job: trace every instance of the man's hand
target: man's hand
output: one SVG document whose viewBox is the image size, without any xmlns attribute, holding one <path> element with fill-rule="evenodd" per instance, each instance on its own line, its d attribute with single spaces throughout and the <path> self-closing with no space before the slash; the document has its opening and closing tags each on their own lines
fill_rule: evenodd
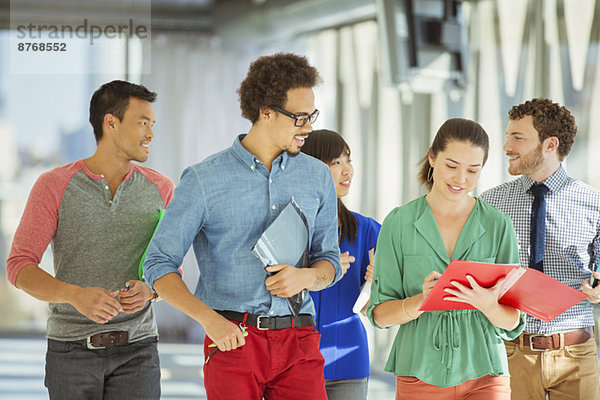
<svg viewBox="0 0 600 400">
<path fill-rule="evenodd" d="M 145 305 L 152 297 L 152 292 L 149 286 L 144 282 L 137 280 L 133 280 L 126 282 L 125 287 L 129 286 L 129 289 L 123 289 L 119 292 L 120 302 L 123 313 L 131 314 L 142 309 Z"/>
<path fill-rule="evenodd" d="M 206 334 L 217 346 L 222 351 L 229 351 L 245 345 L 245 341 L 242 330 L 239 325 L 228 320 L 216 312 L 212 312 L 211 315 L 210 320 L 203 324 Z"/>
<path fill-rule="evenodd" d="M 340 254 L 340 259 L 342 271 L 342 278 L 351 266 L 349 265 L 355 261 L 355 257 L 350 255 L 348 250 L 345 252 Z"/>
<path fill-rule="evenodd" d="M 202 325 L 207 335 L 217 346 L 219 350 L 226 351 L 234 349 L 244 345 L 245 341 L 242 330 L 239 325 L 228 320 L 209 307 L 203 302 L 192 294 L 178 273 L 171 272 L 154 281 L 153 287 L 165 301 L 192 318 Z"/>
<path fill-rule="evenodd" d="M 266 267 L 266 271 L 273 274 L 266 279 L 265 282 L 266 289 L 273 295 L 284 298 L 290 297 L 298 293 L 304 289 L 310 287 L 310 283 L 306 280 L 310 278 L 307 274 L 309 268 L 298 268 L 285 264 L 277 264 Z"/>
<path fill-rule="evenodd" d="M 108 290 L 98 287 L 76 287 L 69 302 L 74 307 L 82 314 L 91 320 L 100 324 L 104 324 L 109 321 L 118 314 L 122 309 L 122 305 L 114 298 L 120 294 L 119 290 L 110 293 Z"/>
<path fill-rule="evenodd" d="M 594 289 L 590 284 L 590 280 L 586 279 L 580 288 L 580 290 L 586 294 L 590 303 L 600 303 L 600 285 L 597 285 Z M 593 271 L 593 277 L 595 278 L 596 282 L 600 281 L 600 273 Z"/>
</svg>

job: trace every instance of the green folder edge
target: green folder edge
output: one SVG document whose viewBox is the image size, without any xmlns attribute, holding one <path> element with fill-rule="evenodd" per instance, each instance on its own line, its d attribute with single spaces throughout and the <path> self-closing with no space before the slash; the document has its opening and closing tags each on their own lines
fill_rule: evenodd
<svg viewBox="0 0 600 400">
<path fill-rule="evenodd" d="M 142 256 L 139 265 L 138 274 L 140 282 L 141 281 L 145 281 L 143 274 L 143 265 L 148 248 L 149 247 L 147 247 Z M 158 215 L 158 219 L 153 233 L 148 244 L 151 242 L 157 230 L 159 224 L 165 212 L 165 209 L 161 209 Z"/>
</svg>

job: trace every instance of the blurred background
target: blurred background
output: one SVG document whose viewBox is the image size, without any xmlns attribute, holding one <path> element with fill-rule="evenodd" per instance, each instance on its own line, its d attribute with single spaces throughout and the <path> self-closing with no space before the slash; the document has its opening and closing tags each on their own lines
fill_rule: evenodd
<svg viewBox="0 0 600 400">
<path fill-rule="evenodd" d="M 600 169 L 596 164 L 600 141 L 599 82 L 600 0 L 127 0 L 62 0 L 56 1 L 0 0 L 0 275 L 6 276 L 6 257 L 30 189 L 38 175 L 50 168 L 93 154 L 96 145 L 87 119 L 90 96 L 101 84 L 117 78 L 140 83 L 157 92 L 155 136 L 148 164 L 178 182 L 183 168 L 229 146 L 237 135 L 248 131 L 250 123 L 241 118 L 236 90 L 245 76 L 250 62 L 260 56 L 285 51 L 305 55 L 321 74 L 324 82 L 316 89 L 316 107 L 322 112 L 314 127 L 340 131 L 350 145 L 356 174 L 346 203 L 349 208 L 382 221 L 389 211 L 423 193 L 416 180 L 417 166 L 441 123 L 449 117 L 471 118 L 482 124 L 491 138 L 490 154 L 475 194 L 509 179 L 503 148 L 508 108 L 532 97 L 545 96 L 564 105 L 574 113 L 580 131 L 565 166 L 570 175 L 600 189 Z M 43 337 L 48 306 L 13 288 L 5 279 L 0 280 L 0 337 Z M 102 27 L 124 20 L 148 27 L 148 35 L 114 34 L 91 43 L 86 39 L 53 37 L 36 29 L 42 26 L 80 25 L 84 20 Z M 164 342 L 199 343 L 203 338 L 202 328 L 163 302 L 155 304 L 161 337 Z M 374 371 L 382 371 L 396 330 L 370 330 Z M 66 51 L 20 52 L 18 45 L 34 41 L 36 32 L 50 41 L 66 43 Z M 183 266 L 186 281 L 193 291 L 199 276 L 191 253 Z M 52 272 L 50 248 L 41 265 Z"/>
</svg>

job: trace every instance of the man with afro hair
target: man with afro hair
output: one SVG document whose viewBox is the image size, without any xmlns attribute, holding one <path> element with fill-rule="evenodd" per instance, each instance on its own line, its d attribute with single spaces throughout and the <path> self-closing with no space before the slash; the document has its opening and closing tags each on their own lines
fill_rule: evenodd
<svg viewBox="0 0 600 400">
<path fill-rule="evenodd" d="M 186 169 L 148 250 L 144 270 L 148 283 L 168 302 L 200 323 L 206 332 L 204 382 L 208 399 L 326 399 L 323 374 L 324 362 L 319 350 L 319 334 L 315 329 L 314 306 L 310 296 L 305 296 L 298 315 L 292 313 L 286 299 L 305 290 L 317 291 L 326 288 L 340 278 L 341 270 L 337 236 L 336 193 L 329 168 L 323 163 L 299 152 L 318 115 L 314 102 L 313 88 L 320 80 L 318 72 L 305 58 L 292 54 L 276 54 L 259 58 L 251 64 L 247 76 L 238 90 L 242 113 L 252 124 L 248 133 L 237 136 L 232 146 Z M 263 267 L 250 251 L 262 233 L 291 201 L 296 202 L 306 216 L 309 244 L 307 269 L 281 264 Z M 186 288 L 177 269 L 192 243 L 200 274 L 194 295 Z"/>
</svg>

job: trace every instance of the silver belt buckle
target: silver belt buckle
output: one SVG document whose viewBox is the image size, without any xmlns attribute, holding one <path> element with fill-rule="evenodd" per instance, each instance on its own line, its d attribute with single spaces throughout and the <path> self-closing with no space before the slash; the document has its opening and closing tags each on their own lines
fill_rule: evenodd
<svg viewBox="0 0 600 400">
<path fill-rule="evenodd" d="M 549 335 L 535 334 L 530 334 L 529 337 L 530 343 L 529 347 L 531 351 L 537 351 L 541 352 L 549 350 L 547 348 L 543 349 L 538 349 L 533 347 L 533 343 L 534 343 L 533 339 L 536 337 L 546 337 Z"/>
<path fill-rule="evenodd" d="M 261 319 L 264 318 L 270 318 L 266 315 L 261 315 L 257 316 L 256 328 L 259 330 L 267 330 L 270 328 L 266 327 L 261 327 Z"/>
<path fill-rule="evenodd" d="M 86 340 L 86 347 L 91 350 L 105 349 L 106 347 L 101 346 L 97 347 L 92 344 L 91 341 L 91 337 L 87 337 Z"/>
</svg>

